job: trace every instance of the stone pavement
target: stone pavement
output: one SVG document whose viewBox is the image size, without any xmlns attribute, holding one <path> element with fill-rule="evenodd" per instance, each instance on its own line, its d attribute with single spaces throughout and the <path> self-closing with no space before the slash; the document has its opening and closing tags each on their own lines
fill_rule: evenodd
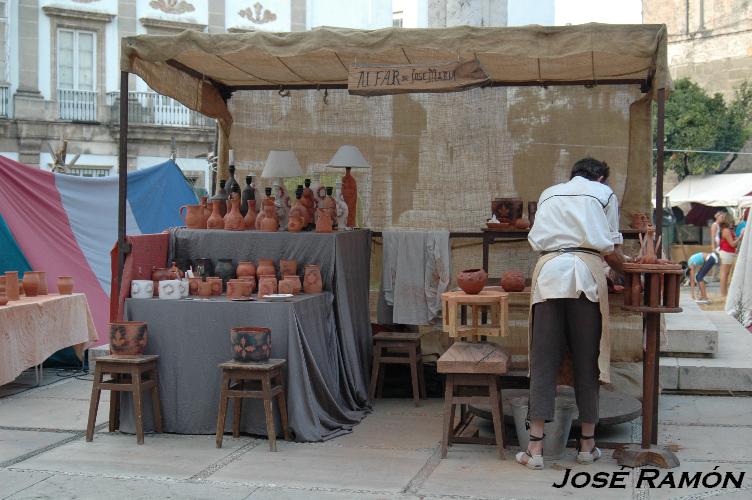
<svg viewBox="0 0 752 500">
<path fill-rule="evenodd" d="M 674 446 L 682 463 L 674 472 L 680 471 L 710 473 L 717 465 L 720 472 L 746 473 L 741 489 L 706 488 L 660 489 L 636 488 L 640 470 L 628 471 L 626 489 L 554 488 L 552 484 L 562 481 L 567 467 L 576 472 L 616 472 L 620 470 L 609 454 L 593 466 L 575 465 L 573 450 L 543 471 L 528 471 L 513 462 L 513 449 L 507 449 L 507 461 L 497 460 L 493 447 L 466 445 L 451 446 L 447 460 L 439 460 L 438 447 L 442 426 L 441 401 L 433 398 L 416 409 L 410 400 L 380 399 L 371 414 L 348 435 L 323 443 L 278 443 L 279 453 L 269 453 L 265 439 L 225 437 L 223 449 L 215 449 L 213 436 L 147 435 L 144 446 L 136 446 L 134 435 L 109 434 L 101 418 L 93 443 L 84 440 L 90 381 L 69 379 L 0 399 L 0 499 L 46 498 L 63 499 L 102 498 L 321 499 L 419 499 L 556 498 L 560 497 L 601 498 L 752 498 L 752 398 L 671 395 L 661 398 L 660 443 Z M 107 418 L 105 406 L 99 413 Z"/>
</svg>

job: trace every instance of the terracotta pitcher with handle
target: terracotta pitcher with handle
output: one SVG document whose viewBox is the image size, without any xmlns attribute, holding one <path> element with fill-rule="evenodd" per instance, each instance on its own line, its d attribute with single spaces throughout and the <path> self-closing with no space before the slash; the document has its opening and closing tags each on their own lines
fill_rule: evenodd
<svg viewBox="0 0 752 500">
<path fill-rule="evenodd" d="M 200 205 L 185 205 L 179 208 L 179 212 L 187 228 L 192 229 L 202 229 L 206 228 L 206 222 L 204 214 L 204 206 Z"/>
</svg>

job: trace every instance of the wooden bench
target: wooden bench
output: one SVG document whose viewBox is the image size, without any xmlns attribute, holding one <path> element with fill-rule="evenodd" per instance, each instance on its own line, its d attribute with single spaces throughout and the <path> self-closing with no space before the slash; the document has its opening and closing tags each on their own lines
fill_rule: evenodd
<svg viewBox="0 0 752 500">
<path fill-rule="evenodd" d="M 109 419 L 109 431 L 113 432 L 119 429 L 120 418 L 120 392 L 132 392 L 134 406 L 136 436 L 138 445 L 144 444 L 142 392 L 148 390 L 152 390 L 151 398 L 153 409 L 154 424 L 156 432 L 162 433 L 162 421 L 161 408 L 159 400 L 159 385 L 157 365 L 159 355 L 140 355 L 136 356 L 103 356 L 96 359 L 95 369 L 86 435 L 86 442 L 92 442 L 101 391 L 106 389 L 111 391 Z M 104 374 L 109 374 L 113 377 L 105 382 Z M 146 380 L 143 375 L 149 375 Z"/>
<path fill-rule="evenodd" d="M 230 361 L 218 365 L 222 370 L 222 380 L 216 434 L 216 447 L 221 449 L 229 400 L 233 398 L 233 437 L 239 437 L 242 406 L 242 399 L 247 398 L 262 399 L 263 401 L 270 451 L 277 451 L 276 442 L 276 433 L 273 409 L 273 399 L 277 397 L 283 431 L 284 439 L 290 441 L 286 404 L 283 369 L 286 363 L 284 359 L 271 359 L 266 362 L 251 362 L 245 363 Z"/>
<path fill-rule="evenodd" d="M 419 407 L 419 400 L 426 397 L 426 393 L 420 339 L 422 334 L 415 332 L 379 332 L 373 336 L 374 343 L 372 373 L 369 391 L 369 400 L 374 401 L 376 394 L 377 380 L 378 382 L 378 397 L 382 396 L 384 376 L 381 372 L 381 365 L 394 364 L 406 364 L 410 365 L 413 397 L 415 405 Z"/>
<path fill-rule="evenodd" d="M 441 449 L 442 459 L 447 457 L 447 447 L 453 443 L 495 444 L 500 458 L 504 460 L 504 443 L 506 439 L 504 428 L 500 376 L 507 373 L 509 356 L 495 344 L 481 343 L 455 342 L 439 359 L 437 365 L 438 372 L 446 375 L 444 410 L 444 422 Z M 473 415 L 465 410 L 465 405 L 483 405 L 488 405 L 491 411 L 495 438 L 478 437 L 478 432 L 471 429 L 470 425 Z M 459 424 L 454 426 L 456 405 L 460 405 L 461 412 Z"/>
</svg>

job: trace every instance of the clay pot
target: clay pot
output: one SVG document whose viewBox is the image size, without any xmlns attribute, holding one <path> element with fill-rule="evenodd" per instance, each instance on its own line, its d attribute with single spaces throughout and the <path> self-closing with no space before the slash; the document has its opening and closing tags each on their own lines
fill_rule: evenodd
<svg viewBox="0 0 752 500">
<path fill-rule="evenodd" d="M 213 208 L 210 216 L 207 220 L 207 229 L 224 229 L 224 221 L 222 211 L 222 206 L 225 205 L 226 207 L 226 200 L 218 199 L 213 199 L 212 204 Z"/>
<path fill-rule="evenodd" d="M 521 230 L 525 230 L 530 228 L 530 223 L 527 218 L 522 217 L 522 218 L 517 219 L 514 224 L 516 228 Z"/>
<path fill-rule="evenodd" d="M 641 212 L 631 213 L 631 221 L 629 225 L 630 228 L 635 229 L 641 231 L 646 231 L 649 223 L 649 220 L 646 213 Z"/>
<path fill-rule="evenodd" d="M 297 275 L 297 260 L 279 260 L 279 272 L 280 276 Z"/>
<path fill-rule="evenodd" d="M 218 259 L 217 265 L 215 267 L 215 274 L 222 279 L 222 284 L 223 288 L 225 290 L 227 282 L 231 279 L 235 278 L 235 270 L 231 259 Z"/>
<path fill-rule="evenodd" d="M 250 261 L 240 261 L 236 269 L 235 273 L 237 278 L 246 277 L 256 277 L 256 267 L 254 263 Z"/>
<path fill-rule="evenodd" d="M 57 278 L 57 286 L 58 292 L 62 295 L 68 295 L 72 293 L 74 285 L 73 278 L 69 276 L 62 276 Z"/>
<path fill-rule="evenodd" d="M 268 361 L 271 356 L 271 330 L 268 328 L 254 327 L 239 327 L 231 329 L 230 336 L 234 361 L 241 362 L 261 362 Z"/>
<path fill-rule="evenodd" d="M 31 271 L 38 275 L 39 282 L 38 295 L 48 295 L 48 285 L 47 281 L 46 272 L 40 271 Z"/>
<path fill-rule="evenodd" d="M 264 275 L 259 278 L 258 289 L 258 298 L 262 298 L 267 295 L 277 293 L 277 281 L 276 276 L 272 275 Z"/>
<path fill-rule="evenodd" d="M 237 278 L 238 280 L 248 282 L 250 287 L 250 290 L 249 295 L 252 294 L 255 288 L 256 284 L 256 278 L 253 276 L 243 276 L 245 277 L 241 277 Z"/>
<path fill-rule="evenodd" d="M 19 298 L 19 290 L 18 271 L 7 271 L 5 274 L 6 291 L 6 295 L 9 301 L 18 300 Z"/>
<path fill-rule="evenodd" d="M 288 224 L 287 228 L 289 232 L 299 232 L 303 230 L 306 224 L 305 219 L 302 215 L 295 214 L 288 217 Z"/>
<path fill-rule="evenodd" d="M 311 264 L 305 266 L 304 271 L 303 289 L 305 293 L 319 293 L 323 291 L 323 284 L 319 265 Z"/>
<path fill-rule="evenodd" d="M 302 284 L 299 275 L 284 275 L 282 281 L 290 283 L 292 289 L 292 293 L 295 295 L 300 294 L 302 290 Z"/>
<path fill-rule="evenodd" d="M 222 278 L 216 277 L 207 277 L 206 281 L 211 284 L 211 296 L 220 296 L 222 293 Z"/>
<path fill-rule="evenodd" d="M 249 281 L 237 279 L 234 279 L 227 282 L 227 298 L 237 298 L 250 297 L 252 291 L 252 287 L 253 283 Z"/>
<path fill-rule="evenodd" d="M 39 287 L 39 278 L 37 274 L 30 271 L 24 273 L 22 282 L 24 293 L 26 297 L 33 297 L 38 295 Z"/>
<path fill-rule="evenodd" d="M 158 268 L 154 267 L 152 270 L 151 279 L 154 281 L 160 281 L 170 279 L 175 279 L 175 275 L 170 269 L 166 268 Z"/>
<path fill-rule="evenodd" d="M 487 273 L 482 269 L 468 269 L 460 272 L 457 277 L 458 286 L 466 293 L 472 295 L 478 294 L 483 289 L 487 282 Z"/>
<path fill-rule="evenodd" d="M 147 343 L 148 337 L 147 324 L 143 322 L 131 321 L 109 323 L 110 337 L 110 348 L 112 356 L 126 356 L 143 355 Z"/>
<path fill-rule="evenodd" d="M 501 276 L 501 285 L 505 292 L 519 292 L 525 290 L 525 277 L 521 272 L 517 271 L 505 271 Z"/>
<path fill-rule="evenodd" d="M 180 215 L 183 219 L 185 226 L 190 229 L 205 229 L 205 223 L 204 206 L 199 204 L 200 205 L 185 205 L 180 207 L 179 212 Z"/>
<path fill-rule="evenodd" d="M 253 200 L 247 200 L 247 212 L 243 219 L 244 225 L 246 230 L 255 230 L 255 220 L 257 216 L 256 209 L 256 203 L 255 199 Z"/>
<path fill-rule="evenodd" d="M 240 206 L 240 200 L 236 198 L 230 199 L 231 209 L 224 217 L 224 230 L 239 231 L 245 230 L 245 225 L 244 220 L 239 208 Z"/>
<path fill-rule="evenodd" d="M 192 295 L 199 295 L 199 285 L 201 281 L 201 277 L 192 277 L 194 278 L 189 278 L 189 294 Z"/>
<path fill-rule="evenodd" d="M 259 259 L 258 264 L 256 268 L 256 275 L 257 279 L 264 275 L 269 275 L 276 276 L 276 268 L 273 260 L 269 259 Z"/>
<path fill-rule="evenodd" d="M 198 295 L 201 297 L 210 297 L 212 294 L 212 281 L 200 281 L 198 285 Z"/>
<path fill-rule="evenodd" d="M 330 214 L 331 212 L 329 208 L 318 208 L 316 214 L 316 226 L 315 231 L 319 233 L 331 233 L 333 230 L 333 224 L 332 219 Z"/>
</svg>

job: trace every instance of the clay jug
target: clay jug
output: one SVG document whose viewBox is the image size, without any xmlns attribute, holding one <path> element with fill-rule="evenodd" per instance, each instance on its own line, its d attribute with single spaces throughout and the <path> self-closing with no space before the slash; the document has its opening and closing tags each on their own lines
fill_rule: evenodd
<svg viewBox="0 0 752 500">
<path fill-rule="evenodd" d="M 110 348 L 112 356 L 127 356 L 142 355 L 147 344 L 148 336 L 147 326 L 145 322 L 128 321 L 110 323 Z"/>
<path fill-rule="evenodd" d="M 226 205 L 226 201 L 221 199 L 214 199 L 212 202 L 213 208 L 212 213 L 207 222 L 207 229 L 224 229 L 224 223 L 222 211 L 222 207 Z"/>
<path fill-rule="evenodd" d="M 323 284 L 319 265 L 310 264 L 305 266 L 303 289 L 305 293 L 319 293 L 323 291 Z"/>
<path fill-rule="evenodd" d="M 69 276 L 62 276 L 57 278 L 57 284 L 58 292 L 62 295 L 68 295 L 72 293 L 74 285 L 73 278 Z"/>
<path fill-rule="evenodd" d="M 255 199 L 248 199 L 247 202 L 247 212 L 244 218 L 244 225 L 246 230 L 251 230 L 255 229 L 255 220 L 257 216 L 256 211 L 256 203 Z"/>
<path fill-rule="evenodd" d="M 185 226 L 189 229 L 201 229 L 205 228 L 204 209 L 203 205 L 185 205 L 179 208 L 179 213 L 183 219 Z"/>
<path fill-rule="evenodd" d="M 200 196 L 200 203 L 203 208 L 203 219 L 202 228 L 206 229 L 206 223 L 211 215 L 212 211 L 212 207 L 208 203 L 208 196 Z"/>
<path fill-rule="evenodd" d="M 283 281 L 291 283 L 292 293 L 296 295 L 301 293 L 302 289 L 302 284 L 299 275 L 287 275 L 283 277 Z"/>
<path fill-rule="evenodd" d="M 331 215 L 330 209 L 326 208 L 317 208 L 316 232 L 321 233 L 329 233 L 333 232 Z"/>
<path fill-rule="evenodd" d="M 33 297 L 38 295 L 39 283 L 39 278 L 37 274 L 29 271 L 25 272 L 23 277 L 22 282 L 24 293 L 26 297 Z"/>
<path fill-rule="evenodd" d="M 224 229 L 234 231 L 240 231 L 245 229 L 244 219 L 239 209 L 240 201 L 237 197 L 230 200 L 231 206 L 231 210 L 225 215 L 224 220 Z"/>
<path fill-rule="evenodd" d="M 272 275 L 268 275 L 266 276 L 261 276 L 259 280 L 258 289 L 258 298 L 262 298 L 267 295 L 277 293 L 277 281 L 276 276 Z"/>
<path fill-rule="evenodd" d="M 269 259 L 259 259 L 258 264 L 256 268 L 256 276 L 259 280 L 261 276 L 268 275 L 276 276 L 276 269 L 273 260 Z"/>
<path fill-rule="evenodd" d="M 277 232 L 279 228 L 279 224 L 274 205 L 275 202 L 267 203 L 265 199 L 263 210 L 264 217 L 263 218 L 260 225 L 260 230 L 266 232 Z"/>
<path fill-rule="evenodd" d="M 247 277 L 251 276 L 252 277 L 256 277 L 256 267 L 253 262 L 247 261 L 240 261 L 237 266 L 235 273 L 236 273 L 237 278 Z"/>
<path fill-rule="evenodd" d="M 279 272 L 280 276 L 297 275 L 297 260 L 279 260 Z"/>
<path fill-rule="evenodd" d="M 19 288 L 18 271 L 6 271 L 5 275 L 6 285 L 6 295 L 9 301 L 19 300 Z"/>
</svg>

